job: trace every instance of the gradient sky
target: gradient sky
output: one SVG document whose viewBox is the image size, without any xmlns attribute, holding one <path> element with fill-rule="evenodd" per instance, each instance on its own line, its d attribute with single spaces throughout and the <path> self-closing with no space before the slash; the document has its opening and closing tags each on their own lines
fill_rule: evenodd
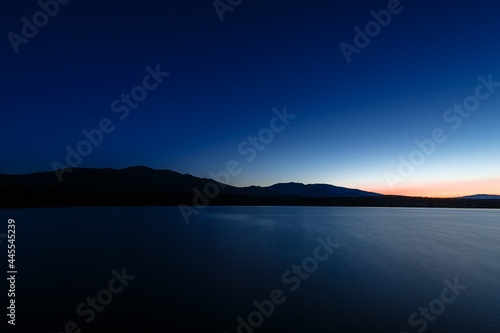
<svg viewBox="0 0 500 333">
<path fill-rule="evenodd" d="M 73 1 L 59 7 L 59 12 L 15 53 L 8 36 L 10 32 L 20 35 L 25 15 L 30 21 L 40 8 L 36 1 L 15 1 L 4 4 L 1 15 L 4 38 L 0 45 L 1 63 L 2 119 L 0 126 L 1 173 L 17 174 L 50 171 L 55 160 L 65 165 L 66 145 L 75 148 L 84 137 L 81 130 L 98 128 L 101 119 L 110 118 L 115 127 L 90 154 L 82 159 L 79 167 L 118 168 L 140 165 L 206 177 L 213 171 L 223 170 L 230 159 L 238 161 L 243 171 L 229 182 L 234 185 L 268 185 L 280 182 L 326 183 L 385 193 L 430 196 L 454 196 L 481 193 L 500 194 L 500 86 L 456 129 L 442 118 L 446 111 L 475 93 L 479 75 L 500 82 L 500 2 L 479 0 L 460 2 L 418 0 L 401 2 L 402 12 L 392 16 L 391 22 L 348 64 L 339 46 L 341 42 L 353 44 L 355 26 L 362 28 L 373 19 L 369 11 L 386 9 L 388 1 L 281 1 L 245 0 L 220 20 L 211 1 Z M 122 120 L 111 109 L 112 102 L 142 82 L 147 66 L 155 67 L 171 74 Z M 417 147 L 413 141 L 428 139 L 435 128 L 442 128 L 448 137 L 412 173 L 391 187 L 386 180 L 387 171 L 398 176 L 399 156 L 407 159 Z M 274 116 L 273 109 L 284 110 L 297 116 L 250 162 L 237 151 L 240 144 L 266 127 Z"/>
</svg>

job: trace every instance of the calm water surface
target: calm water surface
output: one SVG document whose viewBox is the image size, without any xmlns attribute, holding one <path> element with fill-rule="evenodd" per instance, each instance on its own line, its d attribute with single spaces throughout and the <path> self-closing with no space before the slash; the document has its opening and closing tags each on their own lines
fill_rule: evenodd
<svg viewBox="0 0 500 333">
<path fill-rule="evenodd" d="M 119 207 L 115 208 L 62 208 L 1 210 L 3 225 L 0 232 L 6 232 L 8 218 L 15 218 L 17 227 L 17 332 L 63 332 L 67 322 L 74 321 L 83 332 L 238 332 L 238 317 L 243 318 L 248 326 L 241 326 L 239 332 L 419 332 L 499 332 L 500 325 L 500 210 L 312 207 L 208 207 L 187 226 L 176 207 Z M 119 270 L 136 277 L 104 307 L 86 324 L 91 315 L 77 315 L 77 306 L 107 288 L 114 269 Z M 265 302 L 276 288 L 282 292 L 280 300 L 268 317 L 258 314 L 252 301 Z M 311 260 L 319 245 L 318 238 L 340 245 L 325 261 Z M 306 264 L 309 272 L 293 273 L 292 266 Z M 419 309 L 429 308 L 431 302 L 434 313 L 419 314 Z M 445 282 L 460 285 L 454 294 Z M 263 323 L 255 328 L 247 323 L 253 311 L 253 324 Z M 324 258 L 328 252 L 322 248 L 316 253 Z M 6 257 L 6 239 L 0 245 Z"/>
</svg>

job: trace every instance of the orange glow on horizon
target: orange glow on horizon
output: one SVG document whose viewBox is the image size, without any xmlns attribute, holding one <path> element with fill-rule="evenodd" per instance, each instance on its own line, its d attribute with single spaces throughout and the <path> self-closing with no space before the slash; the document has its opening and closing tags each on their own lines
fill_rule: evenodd
<svg viewBox="0 0 500 333">
<path fill-rule="evenodd" d="M 418 182 L 420 183 L 401 183 L 395 186 L 395 190 L 391 190 L 387 184 L 373 186 L 363 188 L 363 190 L 375 192 L 387 195 L 401 195 L 406 196 L 429 197 L 444 198 L 468 196 L 472 195 L 481 194 L 500 195 L 500 179 L 484 179 L 482 180 L 474 180 L 450 182 L 429 183 Z"/>
</svg>

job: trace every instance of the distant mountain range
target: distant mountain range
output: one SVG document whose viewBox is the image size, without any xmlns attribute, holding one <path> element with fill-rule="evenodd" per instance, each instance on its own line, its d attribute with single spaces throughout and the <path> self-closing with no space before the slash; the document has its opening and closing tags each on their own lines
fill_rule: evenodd
<svg viewBox="0 0 500 333">
<path fill-rule="evenodd" d="M 266 187 L 255 186 L 237 187 L 220 183 L 210 179 L 197 177 L 168 170 L 156 170 L 142 166 L 122 169 L 96 169 L 76 168 L 64 174 L 64 182 L 59 182 L 55 172 L 36 173 L 27 175 L 14 175 L 0 174 L 0 207 L 6 208 L 15 207 L 87 206 L 172 205 L 183 203 L 189 205 L 207 202 L 214 205 L 324 205 L 375 206 L 471 207 L 480 202 L 480 207 L 500 207 L 500 196 L 487 196 L 489 204 L 484 203 L 484 195 L 468 197 L 474 201 L 473 205 L 462 202 L 464 198 L 445 199 L 416 198 L 397 196 L 386 196 L 376 193 L 324 184 L 281 183 Z"/>
<path fill-rule="evenodd" d="M 311 197 L 340 197 L 379 196 L 380 194 L 324 184 L 305 185 L 300 183 L 283 183 L 265 187 L 256 186 L 244 187 L 236 187 L 216 182 L 210 179 L 196 177 L 168 170 L 157 170 L 141 166 L 122 169 L 94 169 L 76 168 L 70 173 L 65 173 L 63 182 L 59 182 L 54 172 L 37 173 L 26 175 L 12 175 L 0 174 L 0 186 L 12 186 L 30 188 L 49 188 L 63 190 L 100 192 L 107 193 L 152 194 L 163 194 L 167 195 L 189 193 L 197 186 L 201 191 L 207 183 L 216 183 L 221 189 L 221 194 L 237 194 L 264 197 L 288 195 Z"/>
<path fill-rule="evenodd" d="M 493 195 L 483 194 L 480 194 L 476 195 L 461 197 L 457 198 L 460 199 L 483 199 L 481 200 L 490 199 L 500 199 L 500 195 Z"/>
<path fill-rule="evenodd" d="M 269 189 L 284 195 L 290 195 L 310 197 L 357 197 L 376 196 L 380 196 L 381 194 L 354 189 L 347 188 L 324 184 L 311 184 L 307 185 L 300 183 L 280 183 L 265 188 Z"/>
</svg>

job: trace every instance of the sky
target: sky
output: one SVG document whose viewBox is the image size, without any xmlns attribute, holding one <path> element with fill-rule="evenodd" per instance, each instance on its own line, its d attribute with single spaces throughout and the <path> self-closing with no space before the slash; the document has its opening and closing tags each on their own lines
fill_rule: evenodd
<svg viewBox="0 0 500 333">
<path fill-rule="evenodd" d="M 1 72 L 0 173 L 23 174 L 57 170 L 62 167 L 119 168 L 142 165 L 157 169 L 167 169 L 202 177 L 225 170 L 230 161 L 238 162 L 239 172 L 228 181 L 234 186 L 266 185 L 283 182 L 324 183 L 390 194 L 442 197 L 478 194 L 500 194 L 500 82 L 500 46 L 499 2 L 482 0 L 458 2 L 421 0 L 385 1 L 264 1 L 260 0 L 202 1 L 23 1 L 5 3 L 0 18 L 4 36 L 0 44 Z"/>
</svg>

